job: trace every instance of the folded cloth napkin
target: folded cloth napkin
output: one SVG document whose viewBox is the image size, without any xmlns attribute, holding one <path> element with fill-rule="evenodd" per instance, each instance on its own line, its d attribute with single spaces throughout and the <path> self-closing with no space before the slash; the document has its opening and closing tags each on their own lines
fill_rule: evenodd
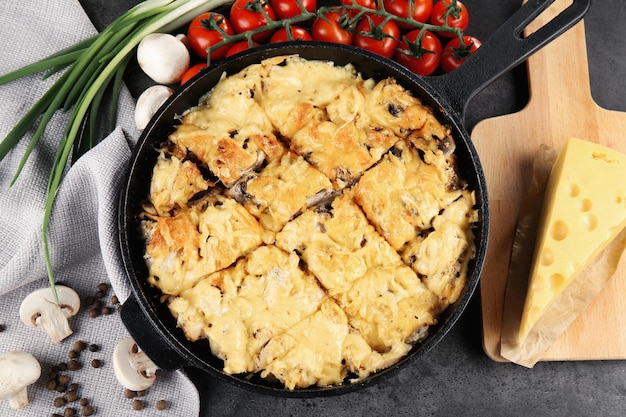
<svg viewBox="0 0 626 417">
<path fill-rule="evenodd" d="M 74 333 L 58 344 L 52 344 L 44 330 L 26 327 L 20 320 L 19 311 L 22 300 L 33 290 L 49 286 L 43 254 L 42 222 L 48 177 L 68 116 L 61 112 L 55 115 L 14 185 L 10 185 L 32 131 L 0 163 L 0 354 L 20 349 L 30 353 L 41 363 L 42 377 L 28 389 L 29 405 L 21 410 L 11 410 L 6 400 L 0 400 L 0 416 L 29 416 L 64 415 L 64 408 L 74 408 L 81 415 L 80 398 L 87 398 L 95 411 L 95 415 L 137 416 L 137 412 L 116 378 L 113 367 L 113 351 L 117 342 L 128 335 L 117 311 L 114 295 L 122 302 L 131 294 L 120 257 L 117 236 L 117 202 L 133 144 L 139 135 L 133 124 L 133 99 L 125 89 L 120 99 L 119 127 L 69 168 L 57 195 L 48 233 L 52 262 L 57 282 L 71 286 L 84 301 L 80 312 L 69 321 Z M 2 55 L 0 74 L 6 73 L 50 54 L 94 34 L 95 30 L 77 0 L 54 1 L 32 0 L 6 3 L 0 16 Z M 182 371 L 169 372 L 159 371 L 155 383 L 140 399 L 149 415 L 193 416 L 199 414 L 199 397 L 196 388 Z M 34 75 L 0 87 L 0 141 L 56 78 L 42 81 L 41 75 Z M 78 400 L 56 407 L 53 401 L 64 394 L 46 387 L 51 380 L 59 381 L 58 374 L 78 385 Z M 100 283 L 107 284 L 108 289 L 100 301 L 112 311 L 93 318 L 89 313 L 88 298 L 96 296 Z M 94 351 L 85 348 L 78 356 L 79 370 L 65 370 L 71 350 L 78 340 L 94 346 Z M 166 400 L 170 408 L 157 411 L 156 405 L 159 400 Z M 56 379 L 49 374 L 60 368 Z"/>
</svg>

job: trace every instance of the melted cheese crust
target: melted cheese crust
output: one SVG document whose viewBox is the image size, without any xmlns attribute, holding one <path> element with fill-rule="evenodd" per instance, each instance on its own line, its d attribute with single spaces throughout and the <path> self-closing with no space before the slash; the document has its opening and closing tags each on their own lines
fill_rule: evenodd
<svg viewBox="0 0 626 417">
<path fill-rule="evenodd" d="M 149 199 L 142 214 L 150 283 L 161 290 L 173 316 L 189 341 L 208 339 L 212 353 L 223 360 L 225 372 L 233 374 L 258 373 L 261 377 L 275 379 L 291 390 L 315 385 L 326 386 L 366 377 L 395 363 L 428 334 L 429 327 L 437 323 L 437 316 L 463 291 L 469 260 L 475 255 L 471 225 L 478 220 L 472 191 L 465 189 L 457 175 L 450 130 L 438 122 L 431 110 L 390 78 L 379 82 L 361 77 L 351 66 L 337 67 L 328 62 L 309 61 L 294 56 L 272 58 L 225 77 L 196 106 L 185 113 L 154 166 Z"/>
</svg>

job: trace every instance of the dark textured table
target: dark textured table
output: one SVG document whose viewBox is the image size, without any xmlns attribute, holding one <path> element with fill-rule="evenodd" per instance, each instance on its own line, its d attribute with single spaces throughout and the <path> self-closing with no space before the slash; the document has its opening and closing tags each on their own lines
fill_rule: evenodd
<svg viewBox="0 0 626 417">
<path fill-rule="evenodd" d="M 463 416 L 626 416 L 626 361 L 564 362 L 540 363 L 531 370 L 512 364 L 492 362 L 482 351 L 480 294 L 478 290 L 459 322 L 443 341 L 422 360 L 416 361 L 383 383 L 341 396 L 305 399 L 277 398 L 250 392 L 192 369 L 188 371 L 198 387 L 202 401 L 202 416 L 359 416 L 364 415 Z M 595 0 L 585 22 L 592 94 L 598 105 L 611 110 L 626 111 L 626 24 L 626 8 L 621 1 Z M 472 100 L 467 115 L 467 127 L 470 131 L 479 120 L 520 110 L 527 103 L 528 93 L 525 69 L 522 65 L 494 82 Z M 520 6 L 522 0 L 464 0 L 472 16 L 468 33 L 485 40 Z M 132 0 L 80 0 L 96 27 L 100 29 L 137 2 Z M 145 87 L 145 80 L 136 72 L 130 71 L 126 81 L 135 97 Z"/>
</svg>

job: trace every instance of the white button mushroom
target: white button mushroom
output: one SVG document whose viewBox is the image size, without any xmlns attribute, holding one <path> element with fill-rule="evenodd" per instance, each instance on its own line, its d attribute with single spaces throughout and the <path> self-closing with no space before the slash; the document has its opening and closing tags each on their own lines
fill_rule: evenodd
<svg viewBox="0 0 626 417">
<path fill-rule="evenodd" d="M 13 351 L 0 355 L 0 400 L 8 399 L 10 407 L 14 409 L 23 408 L 29 404 L 27 387 L 36 382 L 41 377 L 41 366 L 35 357 L 29 353 L 21 351 Z"/>
<path fill-rule="evenodd" d="M 117 344 L 114 351 L 113 358 L 114 371 L 117 378 L 121 385 L 132 391 L 141 391 L 150 387 L 155 381 L 158 368 L 138 346 L 131 337 L 127 337 L 120 340 Z"/>
<path fill-rule="evenodd" d="M 56 285 L 56 290 L 59 303 L 56 303 L 52 288 L 48 287 L 39 289 L 34 291 L 24 298 L 20 307 L 20 316 L 22 321 L 29 327 L 38 327 L 44 329 L 48 334 L 53 344 L 57 343 L 64 339 L 73 333 L 68 322 L 68 318 L 73 316 L 80 310 L 80 298 L 74 290 L 66 286 Z"/>
<path fill-rule="evenodd" d="M 135 109 L 135 124 L 138 129 L 144 129 L 156 112 L 167 99 L 173 94 L 173 90 L 166 86 L 160 85 L 156 85 L 148 88 L 140 95 L 137 101 Z"/>
<path fill-rule="evenodd" d="M 179 82 L 184 72 L 188 69 L 190 62 L 190 55 L 188 50 L 182 40 L 170 34 L 160 33 L 154 33 L 148 35 L 142 39 L 137 48 L 137 60 L 140 67 L 152 80 L 159 84 L 173 84 Z"/>
</svg>

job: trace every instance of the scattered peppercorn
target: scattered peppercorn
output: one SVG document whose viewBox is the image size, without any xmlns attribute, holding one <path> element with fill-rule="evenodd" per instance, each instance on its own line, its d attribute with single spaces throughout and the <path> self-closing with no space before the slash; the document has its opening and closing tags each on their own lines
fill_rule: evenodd
<svg viewBox="0 0 626 417">
<path fill-rule="evenodd" d="M 68 390 L 75 391 L 77 391 L 79 387 L 78 383 L 72 383 L 68 386 Z"/>
<path fill-rule="evenodd" d="M 99 316 L 99 310 L 94 307 L 92 307 L 91 309 L 90 307 L 88 314 L 90 318 L 95 318 Z"/>
<path fill-rule="evenodd" d="M 99 351 L 99 346 L 96 344 L 90 344 L 88 349 L 89 349 L 90 352 L 95 352 Z"/>
<path fill-rule="evenodd" d="M 110 315 L 112 312 L 111 308 L 107 306 L 106 306 L 102 308 L 102 314 L 105 315 Z"/>
<path fill-rule="evenodd" d="M 5 326 L 2 324 L 0 324 L 0 332 L 3 332 L 5 330 Z"/>
<path fill-rule="evenodd" d="M 69 361 L 67 365 L 67 368 L 72 371 L 76 371 L 76 370 L 80 369 L 80 363 L 74 359 L 73 359 Z"/>
<path fill-rule="evenodd" d="M 76 410 L 73 408 L 66 408 L 64 411 L 64 416 L 67 417 L 72 417 L 76 415 Z"/>
<path fill-rule="evenodd" d="M 142 391 L 137 391 L 136 393 L 138 397 L 142 397 L 146 395 L 147 393 L 147 391 L 145 390 L 140 390 Z"/>
<path fill-rule="evenodd" d="M 81 398 L 79 402 L 81 406 L 85 406 L 89 405 L 89 399 L 84 397 L 82 398 Z"/>
<path fill-rule="evenodd" d="M 124 392 L 124 396 L 129 399 L 136 397 L 136 392 L 129 389 L 125 389 Z"/>
<path fill-rule="evenodd" d="M 132 408 L 135 410 L 141 410 L 143 409 L 145 404 L 144 403 L 142 400 L 136 399 L 132 401 Z"/>
<path fill-rule="evenodd" d="M 57 384 L 55 388 L 56 391 L 60 393 L 61 393 L 65 392 L 67 388 L 66 385 L 62 384 Z"/>
<path fill-rule="evenodd" d="M 98 290 L 101 291 L 105 292 L 108 291 L 109 287 L 108 284 L 103 282 L 98 285 Z"/>
<path fill-rule="evenodd" d="M 111 298 L 111 303 L 114 304 L 114 305 L 119 303 L 119 300 L 117 296 L 115 295 L 114 294 Z"/>
<path fill-rule="evenodd" d="M 90 405 L 87 405 L 82 407 L 81 412 L 82 416 L 89 416 L 93 415 L 95 411 L 94 409 L 95 408 Z"/>
<path fill-rule="evenodd" d="M 78 399 L 78 395 L 76 391 L 69 391 L 65 393 L 65 399 L 69 402 L 74 402 Z"/>
<path fill-rule="evenodd" d="M 56 379 L 49 379 L 46 384 L 46 388 L 49 390 L 55 390 L 57 385 L 57 383 Z"/>
<path fill-rule="evenodd" d="M 80 340 L 76 340 L 78 341 L 74 342 L 72 350 L 76 351 L 77 352 L 81 352 L 85 349 L 87 345 L 84 341 Z"/>
<path fill-rule="evenodd" d="M 169 403 L 165 400 L 158 400 L 156 403 L 156 409 L 160 411 L 165 410 L 169 408 Z"/>
<path fill-rule="evenodd" d="M 58 375 L 57 380 L 60 384 L 64 384 L 64 385 L 68 384 L 70 380 L 69 376 L 65 375 Z"/>
<path fill-rule="evenodd" d="M 93 359 L 91 362 L 91 366 L 94 368 L 98 368 L 101 367 L 102 363 L 101 360 L 97 359 Z"/>
<path fill-rule="evenodd" d="M 66 404 L 66 400 L 62 397 L 56 397 L 53 402 L 54 406 L 58 408 L 62 407 Z"/>
<path fill-rule="evenodd" d="M 68 357 L 71 359 L 74 359 L 78 357 L 80 353 L 74 350 L 70 350 L 68 353 Z"/>
</svg>

